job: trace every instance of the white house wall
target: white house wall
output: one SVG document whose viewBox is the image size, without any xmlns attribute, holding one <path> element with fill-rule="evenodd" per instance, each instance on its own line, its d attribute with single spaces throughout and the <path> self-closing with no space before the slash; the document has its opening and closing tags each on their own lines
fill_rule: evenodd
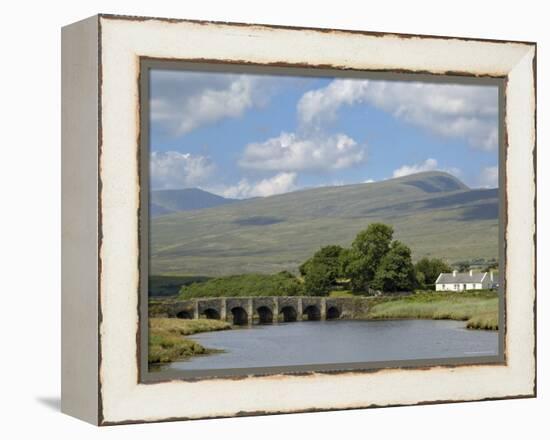
<svg viewBox="0 0 550 440">
<path fill-rule="evenodd" d="M 464 283 L 456 283 L 436 284 L 436 291 L 456 291 L 473 290 L 486 289 L 490 288 L 488 281 L 483 283 L 466 283 L 466 288 L 464 288 Z"/>
</svg>

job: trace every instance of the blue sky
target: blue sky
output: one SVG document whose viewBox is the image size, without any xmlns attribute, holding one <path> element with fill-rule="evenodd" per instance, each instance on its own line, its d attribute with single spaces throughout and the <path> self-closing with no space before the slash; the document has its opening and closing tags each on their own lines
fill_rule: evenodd
<svg viewBox="0 0 550 440">
<path fill-rule="evenodd" d="M 228 197 L 242 198 L 272 195 L 310 187 L 378 181 L 422 171 L 441 170 L 455 175 L 471 187 L 496 187 L 498 179 L 498 90 L 496 86 L 487 86 L 332 78 L 300 77 L 163 70 L 153 70 L 150 77 L 151 185 L 153 189 L 197 187 Z"/>
</svg>

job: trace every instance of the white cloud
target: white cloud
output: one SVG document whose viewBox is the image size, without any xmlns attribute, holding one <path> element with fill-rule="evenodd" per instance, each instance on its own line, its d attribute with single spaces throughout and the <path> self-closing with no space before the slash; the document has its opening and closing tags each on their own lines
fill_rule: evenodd
<svg viewBox="0 0 550 440">
<path fill-rule="evenodd" d="M 489 167 L 485 167 L 481 172 L 479 179 L 480 185 L 487 188 L 495 188 L 499 186 L 499 171 L 497 166 L 493 166 Z"/>
<path fill-rule="evenodd" d="M 404 165 L 397 169 L 393 171 L 393 178 L 401 177 L 421 172 L 432 171 L 438 170 L 447 172 L 456 176 L 461 174 L 459 168 L 442 168 L 438 166 L 437 159 L 429 158 L 423 162 L 418 164 L 408 165 Z"/>
<path fill-rule="evenodd" d="M 198 155 L 185 154 L 174 151 L 156 152 L 151 153 L 150 162 L 151 188 L 156 189 L 173 189 L 197 186 L 208 179 L 211 175 L 215 168 L 214 164 L 206 157 Z"/>
<path fill-rule="evenodd" d="M 161 71 L 154 71 L 152 75 L 150 108 L 152 121 L 165 125 L 173 135 L 183 135 L 190 132 L 199 127 L 216 122 L 225 118 L 233 118 L 240 117 L 246 110 L 266 104 L 266 93 L 260 93 L 259 88 L 260 81 L 251 76 L 239 75 L 215 75 L 204 73 Z"/>
<path fill-rule="evenodd" d="M 496 87 L 468 85 L 378 81 L 347 79 L 336 79 L 326 87 L 304 93 L 297 106 L 299 120 L 303 125 L 319 128 L 322 124 L 335 118 L 340 107 L 362 103 L 368 103 L 386 111 L 407 122 L 419 126 L 440 136 L 464 139 L 474 147 L 486 150 L 494 150 L 498 143 L 498 91 Z"/>
<path fill-rule="evenodd" d="M 265 197 L 278 194 L 286 193 L 295 189 L 296 189 L 296 184 L 297 174 L 289 172 L 282 172 L 270 178 L 268 178 L 255 182 L 251 182 L 245 178 L 243 179 L 236 185 L 228 187 L 217 192 L 226 197 L 235 198 Z"/>
<path fill-rule="evenodd" d="M 325 121 L 335 119 L 339 108 L 344 104 L 348 105 L 363 102 L 366 95 L 368 86 L 368 81 L 349 80 L 334 80 L 329 85 L 324 88 L 308 91 L 302 96 L 297 105 L 298 116 L 302 124 L 309 125 L 318 126 Z"/>
<path fill-rule="evenodd" d="M 359 145 L 355 140 L 344 134 L 317 136 L 310 137 L 293 133 L 283 133 L 279 136 L 260 143 L 252 143 L 247 145 L 239 164 L 244 168 L 267 171 L 333 170 L 343 169 L 363 162 L 366 158 L 365 147 Z"/>
<path fill-rule="evenodd" d="M 368 180 L 364 180 L 363 183 L 373 183 L 377 182 L 373 179 L 366 179 Z"/>
<path fill-rule="evenodd" d="M 430 158 L 423 162 L 424 163 L 409 165 L 405 165 L 393 171 L 393 178 L 406 176 L 408 175 L 426 171 L 432 171 L 437 169 L 437 160 Z"/>
</svg>

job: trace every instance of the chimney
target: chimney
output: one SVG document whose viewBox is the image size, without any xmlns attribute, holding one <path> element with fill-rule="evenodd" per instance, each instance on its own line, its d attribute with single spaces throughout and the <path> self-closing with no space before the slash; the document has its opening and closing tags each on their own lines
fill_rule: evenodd
<svg viewBox="0 0 550 440">
<path fill-rule="evenodd" d="M 490 274 L 490 281 L 493 282 L 494 280 L 493 276 L 493 272 L 491 269 Z"/>
<path fill-rule="evenodd" d="M 456 277 L 457 273 L 456 269 L 455 271 L 454 269 L 452 273 L 453 277 Z"/>
<path fill-rule="evenodd" d="M 473 275 L 473 271 L 471 268 L 469 272 L 470 277 L 474 276 Z"/>
</svg>

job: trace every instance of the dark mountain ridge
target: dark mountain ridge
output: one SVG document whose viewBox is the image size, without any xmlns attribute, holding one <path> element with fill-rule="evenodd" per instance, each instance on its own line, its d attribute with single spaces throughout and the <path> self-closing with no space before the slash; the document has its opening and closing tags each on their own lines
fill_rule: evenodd
<svg viewBox="0 0 550 440">
<path fill-rule="evenodd" d="M 197 188 L 188 188 L 184 189 L 156 190 L 150 192 L 150 212 L 152 217 L 186 211 L 196 210 L 215 207 L 233 203 L 239 200 L 233 199 L 225 198 Z"/>
</svg>

